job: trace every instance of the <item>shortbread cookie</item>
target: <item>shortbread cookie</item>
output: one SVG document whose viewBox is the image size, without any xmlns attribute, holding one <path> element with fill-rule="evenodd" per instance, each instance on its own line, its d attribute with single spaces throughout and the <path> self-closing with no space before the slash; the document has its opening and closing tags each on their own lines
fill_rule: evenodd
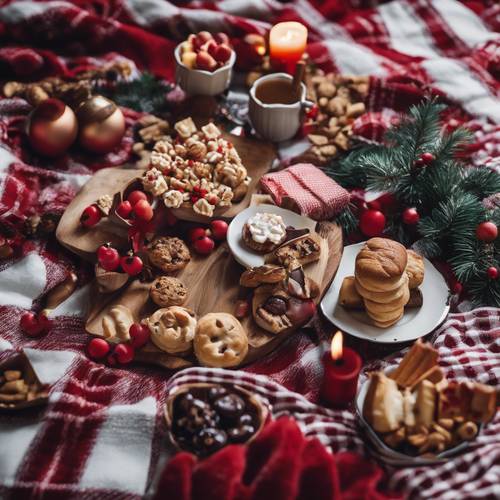
<svg viewBox="0 0 500 500">
<path fill-rule="evenodd" d="M 150 289 L 150 296 L 154 303 L 161 307 L 167 307 L 177 305 L 182 305 L 185 301 L 187 297 L 187 289 L 180 280 L 174 277 L 161 276 L 154 281 Z"/>
<path fill-rule="evenodd" d="M 394 310 L 385 312 L 373 312 L 367 308 L 366 309 L 366 313 L 371 319 L 380 323 L 387 323 L 392 321 L 398 318 L 402 315 L 404 311 L 404 307 L 400 307 Z M 364 306 L 366 307 L 366 302 Z"/>
<path fill-rule="evenodd" d="M 194 340 L 194 352 L 199 362 L 205 366 L 216 367 L 231 367 L 239 365 L 244 359 L 248 351 L 248 340 L 247 335 L 242 325 L 233 315 L 226 313 L 209 313 L 202 317 L 198 322 L 196 333 Z"/>
<path fill-rule="evenodd" d="M 365 298 L 364 302 L 366 309 L 374 314 L 378 314 L 389 313 L 395 310 L 405 307 L 408 302 L 410 298 L 410 290 L 406 285 L 403 289 L 403 295 L 397 299 L 383 303 L 375 302 Z"/>
<path fill-rule="evenodd" d="M 354 281 L 357 292 L 365 299 L 368 299 L 374 302 L 380 303 L 384 303 L 391 302 L 400 298 L 405 294 L 405 287 L 408 288 L 407 283 L 408 277 L 405 275 L 403 275 L 403 284 L 398 289 L 384 292 L 376 292 L 366 289 L 359 281 L 356 276 Z"/>
<path fill-rule="evenodd" d="M 384 280 L 379 280 L 371 278 L 368 276 L 363 276 L 362 273 L 356 272 L 355 276 L 358 282 L 366 289 L 375 292 L 389 292 L 397 289 L 402 286 L 406 279 L 406 274 L 404 273 L 400 276 L 396 278 L 392 278 Z"/>
<path fill-rule="evenodd" d="M 407 255 L 408 259 L 407 263 L 406 272 L 409 278 L 409 288 L 414 289 L 418 287 L 423 282 L 424 274 L 424 262 L 422 257 L 418 254 L 412 250 L 407 250 Z"/>
<path fill-rule="evenodd" d="M 240 278 L 240 285 L 245 287 L 254 288 L 262 284 L 272 284 L 284 281 L 287 277 L 287 272 L 283 267 L 270 264 L 251 268 L 243 272 Z"/>
<path fill-rule="evenodd" d="M 158 310 L 145 321 L 151 333 L 151 340 L 156 346 L 167 353 L 179 355 L 187 355 L 191 350 L 197 323 L 193 312 L 185 308 L 176 306 L 164 308 Z"/>
<path fill-rule="evenodd" d="M 274 252 L 274 258 L 282 265 L 289 268 L 307 264 L 319 260 L 321 249 L 319 236 L 315 234 L 307 234 L 284 244 Z"/>
<path fill-rule="evenodd" d="M 150 262 L 156 267 L 167 273 L 178 271 L 184 268 L 190 260 L 191 256 L 188 248 L 182 240 L 176 237 L 156 237 L 147 247 L 147 252 Z"/>
<path fill-rule="evenodd" d="M 402 311 L 400 315 L 396 318 L 387 322 L 382 322 L 371 319 L 371 321 L 375 327 L 382 328 L 382 329 L 390 327 L 399 322 L 399 320 L 403 317 L 404 311 Z"/>
<path fill-rule="evenodd" d="M 258 212 L 244 224 L 242 231 L 242 238 L 246 246 L 259 253 L 268 253 L 277 248 L 286 238 L 286 227 L 281 216 L 270 213 L 262 213 Z"/>
</svg>

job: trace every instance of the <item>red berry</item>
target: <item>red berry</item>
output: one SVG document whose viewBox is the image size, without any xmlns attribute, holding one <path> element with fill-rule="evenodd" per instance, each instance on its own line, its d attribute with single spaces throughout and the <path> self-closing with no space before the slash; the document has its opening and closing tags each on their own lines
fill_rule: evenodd
<svg viewBox="0 0 500 500">
<path fill-rule="evenodd" d="M 133 206 L 133 213 L 136 218 L 142 221 L 148 221 L 152 219 L 154 214 L 152 207 L 147 200 L 140 200 Z"/>
<path fill-rule="evenodd" d="M 425 165 L 429 165 L 435 160 L 435 156 L 432 153 L 426 152 L 420 156 L 420 158 Z"/>
<path fill-rule="evenodd" d="M 129 200 L 124 200 L 126 201 L 123 201 L 117 206 L 116 211 L 117 214 L 124 219 L 128 218 L 132 210 L 132 205 Z"/>
<path fill-rule="evenodd" d="M 131 362 L 134 357 L 134 349 L 131 345 L 127 344 L 118 344 L 115 348 L 113 353 L 117 361 L 121 364 L 127 364 Z"/>
<path fill-rule="evenodd" d="M 424 167 L 425 166 L 425 162 L 420 158 L 419 158 L 414 162 L 415 167 L 420 168 Z"/>
<path fill-rule="evenodd" d="M 219 32 L 214 35 L 214 40 L 219 44 L 225 44 L 229 45 L 230 43 L 230 41 L 228 35 L 222 32 Z"/>
<path fill-rule="evenodd" d="M 213 220 L 210 225 L 213 237 L 216 241 L 222 241 L 226 239 L 226 237 L 228 229 L 228 225 L 225 221 L 221 220 Z"/>
<path fill-rule="evenodd" d="M 383 231 L 385 227 L 386 219 L 383 213 L 379 211 L 375 210 L 368 209 L 362 213 L 360 217 L 359 226 L 362 232 L 365 236 L 372 237 L 380 235 Z"/>
<path fill-rule="evenodd" d="M 31 337 L 37 337 L 44 333 L 43 327 L 37 317 L 35 313 L 30 311 L 22 314 L 20 321 L 21 328 L 25 334 Z"/>
<path fill-rule="evenodd" d="M 104 358 L 108 354 L 110 350 L 110 346 L 107 341 L 101 338 L 93 338 L 87 345 L 87 350 L 88 356 L 92 359 L 99 359 Z"/>
<path fill-rule="evenodd" d="M 41 327 L 43 332 L 47 332 L 51 327 L 52 325 L 52 321 L 48 316 L 48 311 L 42 310 L 38 315 L 38 321 Z"/>
<path fill-rule="evenodd" d="M 416 208 L 408 208 L 403 211 L 402 215 L 402 219 L 405 224 L 410 225 L 415 225 L 419 222 L 420 218 L 420 216 Z"/>
<path fill-rule="evenodd" d="M 198 239 L 193 243 L 193 247 L 195 251 L 199 254 L 204 255 L 210 254 L 213 250 L 215 246 L 215 245 L 214 241 L 210 238 L 206 236 L 202 238 Z"/>
<path fill-rule="evenodd" d="M 452 288 L 452 292 L 455 294 L 461 294 L 463 287 L 461 283 L 460 282 L 456 282 L 453 286 Z"/>
<path fill-rule="evenodd" d="M 499 274 L 499 272 L 497 268 L 493 266 L 492 266 L 487 269 L 487 274 L 489 278 L 495 280 L 498 278 Z"/>
<path fill-rule="evenodd" d="M 492 222 L 488 221 L 482 223 L 477 226 L 476 233 L 477 239 L 486 242 L 493 242 L 497 238 L 498 234 L 498 227 Z"/>
<path fill-rule="evenodd" d="M 197 240 L 206 236 L 206 234 L 205 229 L 204 229 L 200 227 L 197 227 L 193 228 L 189 231 L 188 236 L 190 242 L 193 243 Z"/>
<path fill-rule="evenodd" d="M 104 270 L 109 271 L 115 271 L 119 267 L 120 263 L 120 256 L 118 251 L 107 244 L 100 246 L 97 252 L 97 257 L 99 264 Z"/>
<path fill-rule="evenodd" d="M 135 276 L 142 272 L 143 267 L 143 263 L 140 257 L 133 255 L 127 255 L 122 257 L 120 261 L 121 266 L 124 272 L 131 276 Z"/>
<path fill-rule="evenodd" d="M 200 51 L 197 55 L 196 60 L 196 68 L 202 70 L 209 71 L 213 71 L 217 66 L 217 62 L 208 52 L 204 51 Z"/>
<path fill-rule="evenodd" d="M 81 224 L 86 227 L 92 227 L 96 225 L 100 221 L 102 217 L 102 213 L 96 205 L 91 205 L 86 207 L 82 213 L 80 220 Z"/>
<path fill-rule="evenodd" d="M 148 341 L 150 337 L 150 331 L 148 327 L 139 323 L 135 323 L 131 325 L 129 331 L 130 339 L 130 343 L 133 348 L 137 349 L 145 345 Z"/>
<path fill-rule="evenodd" d="M 215 52 L 214 57 L 216 61 L 222 64 L 225 64 L 230 59 L 232 52 L 232 50 L 228 45 L 224 44 L 220 44 L 215 50 Z"/>
<path fill-rule="evenodd" d="M 316 118 L 319 112 L 319 108 L 315 103 L 307 112 L 307 117 L 313 120 Z"/>
<path fill-rule="evenodd" d="M 144 192 L 137 190 L 133 190 L 127 197 L 127 201 L 133 206 L 131 207 L 135 206 L 135 204 L 141 200 L 148 200 L 147 196 Z"/>
</svg>

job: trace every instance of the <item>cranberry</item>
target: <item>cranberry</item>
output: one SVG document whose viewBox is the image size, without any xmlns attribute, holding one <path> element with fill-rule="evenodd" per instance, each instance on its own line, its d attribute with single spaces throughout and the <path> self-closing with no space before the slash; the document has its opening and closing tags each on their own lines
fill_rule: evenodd
<svg viewBox="0 0 500 500">
<path fill-rule="evenodd" d="M 499 274 L 499 272 L 497 268 L 493 266 L 490 266 L 487 270 L 487 274 L 490 279 L 495 280 L 498 278 Z"/>
<path fill-rule="evenodd" d="M 96 205 L 90 205 L 84 209 L 81 216 L 80 221 L 82 225 L 89 228 L 94 226 L 102 219 L 102 214 L 99 209 Z"/>
<path fill-rule="evenodd" d="M 403 211 L 402 215 L 402 219 L 405 224 L 410 225 L 415 225 L 419 222 L 420 218 L 420 216 L 416 208 L 408 208 Z"/>
<path fill-rule="evenodd" d="M 116 249 L 111 247 L 108 243 L 98 248 L 97 255 L 98 260 L 99 264 L 104 270 L 109 271 L 115 271 L 119 267 L 120 263 L 120 257 L 119 253 Z"/>
<path fill-rule="evenodd" d="M 130 340 L 130 344 L 135 350 L 145 345 L 148 341 L 150 337 L 150 332 L 148 327 L 139 323 L 135 323 L 131 325 L 129 330 Z"/>
<path fill-rule="evenodd" d="M 498 228 L 493 222 L 487 221 L 482 223 L 477 226 L 476 231 L 476 237 L 480 240 L 486 242 L 493 242 L 497 238 L 498 234 Z"/>
<path fill-rule="evenodd" d="M 121 364 L 126 364 L 130 363 L 133 359 L 135 354 L 134 349 L 131 345 L 127 344 L 118 344 L 115 348 L 113 353 L 117 361 Z"/>
<path fill-rule="evenodd" d="M 148 200 L 147 196 L 144 192 L 137 190 L 133 190 L 127 197 L 127 201 L 133 206 L 131 207 L 135 206 L 135 204 L 141 200 L 145 200 L 146 201 Z"/>
<path fill-rule="evenodd" d="M 423 162 L 425 165 L 429 165 L 435 160 L 435 156 L 432 153 L 428 152 L 424 152 L 420 157 L 420 158 Z"/>
<path fill-rule="evenodd" d="M 205 230 L 201 227 L 197 227 L 193 228 L 189 231 L 188 236 L 190 242 L 193 243 L 197 240 L 202 238 L 206 236 L 206 234 Z"/>
<path fill-rule="evenodd" d="M 120 262 L 121 266 L 125 273 L 131 276 L 135 276 L 142 272 L 143 267 L 143 263 L 141 258 L 135 255 L 127 255 L 122 257 Z"/>
<path fill-rule="evenodd" d="M 152 219 L 154 214 L 153 215 L 153 210 L 151 204 L 146 200 L 140 200 L 133 206 L 133 213 L 138 220 L 144 221 L 148 221 Z"/>
<path fill-rule="evenodd" d="M 51 322 L 48 318 L 45 313 L 42 313 L 38 316 L 31 311 L 23 313 L 20 320 L 20 326 L 24 333 L 30 337 L 38 337 L 47 332 L 51 325 Z"/>
<path fill-rule="evenodd" d="M 132 205 L 130 201 L 126 200 L 127 201 L 123 201 L 117 206 L 116 211 L 117 214 L 124 219 L 128 218 L 132 210 Z"/>
<path fill-rule="evenodd" d="M 211 253 L 214 249 L 215 245 L 214 241 L 210 238 L 206 236 L 203 237 L 198 239 L 193 243 L 193 247 L 195 251 L 199 254 L 203 255 L 207 255 Z"/>
<path fill-rule="evenodd" d="M 108 354 L 110 350 L 110 346 L 106 340 L 101 338 L 93 338 L 87 345 L 87 350 L 88 356 L 92 359 L 99 359 L 104 358 Z"/>
</svg>

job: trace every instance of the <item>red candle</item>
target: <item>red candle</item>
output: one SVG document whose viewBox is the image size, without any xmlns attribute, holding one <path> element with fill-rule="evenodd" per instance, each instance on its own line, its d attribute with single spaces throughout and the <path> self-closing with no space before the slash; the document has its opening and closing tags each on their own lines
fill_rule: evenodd
<svg viewBox="0 0 500 500">
<path fill-rule="evenodd" d="M 321 397 L 324 402 L 333 407 L 345 407 L 353 400 L 357 392 L 358 380 L 359 375 L 362 365 L 362 359 L 355 351 L 347 347 L 343 347 L 343 339 L 341 331 L 337 331 L 332 340 L 331 347 L 331 351 L 325 353 L 323 357 L 324 373 L 321 389 Z"/>
<path fill-rule="evenodd" d="M 269 39 L 269 47 L 272 64 L 275 69 L 284 69 L 288 72 L 293 73 L 296 63 L 302 56 L 306 49 L 308 32 L 306 27 L 300 23 L 296 22 L 283 22 L 276 25 L 270 30 Z"/>
</svg>

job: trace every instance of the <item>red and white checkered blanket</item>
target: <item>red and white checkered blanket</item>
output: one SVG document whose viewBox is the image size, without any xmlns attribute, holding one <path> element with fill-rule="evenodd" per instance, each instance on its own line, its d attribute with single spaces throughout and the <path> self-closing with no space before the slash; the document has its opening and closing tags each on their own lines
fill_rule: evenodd
<svg viewBox="0 0 500 500">
<path fill-rule="evenodd" d="M 418 0 L 379 2 L 372 0 L 346 0 L 277 2 L 273 0 L 202 2 L 180 2 L 181 8 L 164 0 L 64 1 L 5 1 L 0 6 L 0 77 L 33 80 L 52 74 L 69 75 L 79 69 L 96 66 L 119 56 L 170 80 L 173 74 L 173 46 L 190 32 L 204 29 L 228 31 L 234 38 L 249 32 L 263 33 L 275 22 L 295 19 L 307 24 L 310 35 L 309 55 L 323 69 L 371 76 L 371 90 L 367 104 L 369 113 L 357 123 L 357 134 L 376 140 L 398 110 L 404 110 L 430 91 L 446 97 L 451 107 L 445 119 L 452 126 L 462 122 L 474 130 L 476 139 L 471 151 L 471 162 L 479 167 L 500 168 L 500 36 L 500 4 L 494 1 Z M 297 334 L 274 353 L 240 373 L 193 369 L 168 380 L 171 374 L 151 368 L 110 369 L 87 360 L 82 354 L 87 338 L 82 323 L 90 288 L 83 286 L 53 312 L 55 326 L 47 337 L 30 341 L 19 332 L 19 314 L 35 306 L 42 295 L 64 279 L 70 266 L 75 266 L 83 284 L 91 271 L 61 248 L 43 241 L 29 241 L 19 248 L 14 258 L 0 262 L 0 351 L 0 360 L 12 349 L 24 348 L 44 382 L 53 383 L 49 408 L 44 413 L 0 417 L 0 497 L 23 498 L 134 498 L 143 496 L 160 460 L 164 434 L 162 410 L 166 389 L 183 377 L 233 377 L 273 402 L 273 413 L 290 412 L 298 419 L 307 435 L 315 435 L 334 449 L 366 451 L 352 412 L 329 411 L 314 405 L 321 376 L 320 356 L 325 342 L 315 343 L 307 332 Z M 129 158 L 132 140 L 130 130 L 118 149 L 104 157 L 91 157 L 76 153 L 55 162 L 34 157 L 25 146 L 21 131 L 28 108 L 23 100 L 0 100 L 0 222 L 15 225 L 28 214 L 63 209 L 96 168 L 121 164 Z M 498 498 L 500 469 L 500 417 L 495 419 L 465 454 L 437 467 L 390 470 L 389 485 L 413 498 Z M 467 377 L 498 386 L 500 378 L 500 311 L 495 309 L 481 309 L 468 313 L 451 315 L 433 338 L 450 379 Z M 360 342 L 353 344 L 367 361 L 383 358 L 387 352 Z M 127 123 L 132 125 L 138 114 L 126 111 Z M 302 395 L 285 392 L 275 382 Z"/>
</svg>

